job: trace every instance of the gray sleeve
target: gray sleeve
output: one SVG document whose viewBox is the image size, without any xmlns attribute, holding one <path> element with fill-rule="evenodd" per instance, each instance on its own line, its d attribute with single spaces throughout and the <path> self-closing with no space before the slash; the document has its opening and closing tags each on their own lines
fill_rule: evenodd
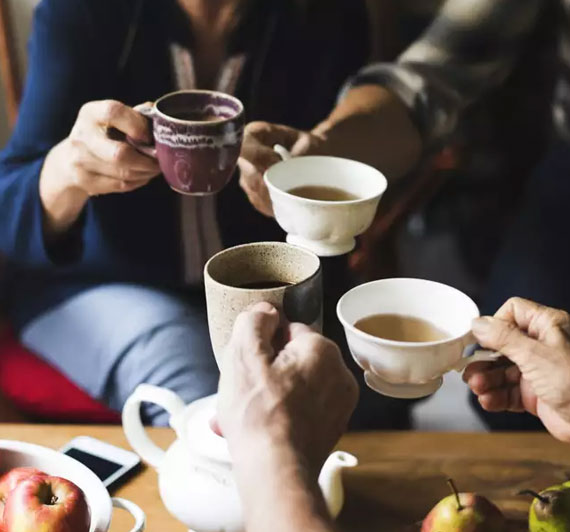
<svg viewBox="0 0 570 532">
<path fill-rule="evenodd" d="M 461 111 L 486 91 L 502 83 L 509 74 L 520 51 L 522 41 L 533 29 L 542 5 L 542 0 L 447 0 L 439 14 L 421 38 L 410 46 L 398 59 L 396 63 L 378 63 L 364 68 L 344 87 L 343 94 L 350 88 L 365 84 L 380 84 L 398 96 L 410 110 L 414 121 L 428 146 L 441 143 L 455 128 Z"/>
</svg>

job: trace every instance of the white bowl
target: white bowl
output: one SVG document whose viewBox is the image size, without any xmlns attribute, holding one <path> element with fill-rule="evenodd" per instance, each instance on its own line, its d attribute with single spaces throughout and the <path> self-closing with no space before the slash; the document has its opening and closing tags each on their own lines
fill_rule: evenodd
<svg viewBox="0 0 570 532">
<path fill-rule="evenodd" d="M 387 187 L 387 181 L 381 172 L 370 166 L 353 160 L 324 156 L 306 156 L 286 160 L 274 165 L 266 172 L 264 179 L 269 191 L 277 222 L 288 233 L 287 242 L 306 248 L 320 256 L 332 256 L 345 254 L 353 250 L 356 243 L 354 237 L 363 233 L 371 224 L 375 216 L 380 199 Z M 336 202 L 307 199 L 290 194 L 288 191 L 301 186 L 326 186 L 340 188 L 358 197 L 357 200 Z"/>
<path fill-rule="evenodd" d="M 113 507 L 122 508 L 130 512 L 137 522 L 131 532 L 139 532 L 145 529 L 145 516 L 141 509 L 131 502 L 116 498 L 111 498 L 106 488 L 96 475 L 81 463 L 57 451 L 41 446 L 16 441 L 0 440 L 0 475 L 16 467 L 34 467 L 50 475 L 64 478 L 76 484 L 85 494 L 91 514 L 91 523 L 90 532 L 107 532 L 110 526 Z"/>
</svg>

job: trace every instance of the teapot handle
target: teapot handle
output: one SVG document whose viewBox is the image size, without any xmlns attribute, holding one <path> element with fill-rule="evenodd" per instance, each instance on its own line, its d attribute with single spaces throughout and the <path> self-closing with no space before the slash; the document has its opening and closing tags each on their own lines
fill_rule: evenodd
<svg viewBox="0 0 570 532">
<path fill-rule="evenodd" d="M 135 523 L 130 532 L 144 532 L 146 525 L 146 517 L 144 513 L 139 506 L 130 501 L 120 498 L 115 497 L 111 499 L 113 507 L 125 510 L 135 519 Z"/>
<path fill-rule="evenodd" d="M 180 397 L 170 390 L 146 384 L 138 386 L 133 394 L 129 397 L 124 406 L 122 416 L 123 428 L 128 441 L 137 454 L 146 462 L 157 469 L 161 465 L 165 452 L 150 439 L 142 423 L 140 415 L 140 407 L 143 402 L 155 403 L 165 409 L 170 415 L 170 425 L 176 432 L 179 438 L 183 437 L 182 431 L 177 421 L 185 408 L 185 404 Z"/>
</svg>

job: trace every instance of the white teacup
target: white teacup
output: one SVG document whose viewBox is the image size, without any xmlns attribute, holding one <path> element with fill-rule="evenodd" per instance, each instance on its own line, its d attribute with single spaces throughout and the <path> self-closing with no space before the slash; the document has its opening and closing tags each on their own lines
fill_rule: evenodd
<svg viewBox="0 0 570 532">
<path fill-rule="evenodd" d="M 387 180 L 377 169 L 353 160 L 324 156 L 307 156 L 296 158 L 289 158 L 271 167 L 266 173 L 264 178 L 270 194 L 277 222 L 288 233 L 287 242 L 307 249 L 322 257 L 346 254 L 353 250 L 356 243 L 354 237 L 363 233 L 372 223 L 381 197 L 387 188 Z M 304 198 L 287 193 L 293 189 L 307 186 L 323 186 L 339 188 L 359 198 L 351 201 L 325 201 Z M 283 157 L 287 154 L 280 152 Z"/>
<path fill-rule="evenodd" d="M 344 327 L 349 347 L 354 359 L 364 371 L 367 385 L 381 394 L 398 398 L 415 398 L 427 396 L 438 390 L 443 381 L 443 375 L 451 370 L 462 371 L 472 362 L 495 360 L 500 354 L 484 351 L 477 351 L 472 356 L 464 357 L 465 349 L 476 342 L 471 332 L 472 320 L 480 316 L 478 308 L 471 298 L 456 289 L 440 283 L 425 280 L 400 278 L 379 280 L 361 285 L 347 292 L 338 303 L 337 314 Z M 402 342 L 380 338 L 361 331 L 354 326 L 360 319 L 377 314 L 393 314 L 423 319 L 449 334 L 449 338 L 431 342 Z"/>
</svg>

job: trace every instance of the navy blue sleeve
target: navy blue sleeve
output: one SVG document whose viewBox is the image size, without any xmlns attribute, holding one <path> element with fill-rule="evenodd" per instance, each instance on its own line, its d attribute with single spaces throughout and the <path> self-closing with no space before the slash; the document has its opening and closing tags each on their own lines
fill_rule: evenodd
<svg viewBox="0 0 570 532">
<path fill-rule="evenodd" d="M 32 34 L 29 45 L 28 74 L 17 124 L 9 143 L 0 155 L 0 253 L 8 257 L 11 261 L 24 267 L 43 268 L 57 267 L 62 256 L 46 248 L 42 227 L 42 208 L 39 195 L 39 178 L 47 153 L 69 134 L 81 106 L 92 98 L 97 85 L 97 70 L 94 62 L 91 29 L 85 13 L 85 5 L 80 1 L 58 0 L 43 0 L 36 10 Z M 78 260 L 81 254 L 81 224 L 90 213 L 85 212 L 80 223 L 66 236 L 66 251 L 64 261 Z"/>
</svg>

